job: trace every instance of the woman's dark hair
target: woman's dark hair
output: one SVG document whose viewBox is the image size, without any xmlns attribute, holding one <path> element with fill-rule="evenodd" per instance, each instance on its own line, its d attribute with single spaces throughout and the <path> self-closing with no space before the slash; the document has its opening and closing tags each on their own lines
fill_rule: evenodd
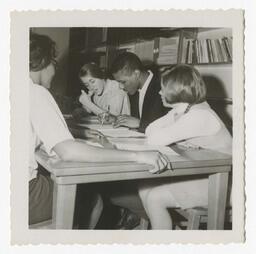
<svg viewBox="0 0 256 254">
<path fill-rule="evenodd" d="M 94 78 L 103 79 L 105 78 L 104 74 L 98 65 L 94 63 L 88 63 L 84 65 L 83 65 L 80 70 L 78 76 L 79 74 L 79 78 L 81 78 L 88 75 Z"/>
<path fill-rule="evenodd" d="M 37 71 L 41 70 L 46 67 L 51 63 L 57 64 L 56 63 L 56 59 L 55 61 L 56 53 L 56 45 L 54 41 L 46 35 L 42 35 L 31 32 L 30 35 L 30 46 L 29 65 L 30 71 Z"/>
<path fill-rule="evenodd" d="M 191 104 L 197 104 L 206 101 L 206 87 L 204 82 L 200 74 L 194 67 L 187 65 L 176 65 L 176 66 L 162 73 L 162 84 L 166 89 L 165 97 L 167 102 L 172 103 L 184 102 Z"/>
</svg>

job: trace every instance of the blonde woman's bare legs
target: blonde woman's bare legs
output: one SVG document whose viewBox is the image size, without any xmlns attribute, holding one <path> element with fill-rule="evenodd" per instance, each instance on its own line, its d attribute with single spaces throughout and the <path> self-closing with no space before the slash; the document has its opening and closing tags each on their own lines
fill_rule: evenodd
<svg viewBox="0 0 256 254">
<path fill-rule="evenodd" d="M 169 206 L 170 207 L 178 207 L 178 205 L 173 196 L 171 191 L 169 187 L 170 187 L 171 184 L 162 184 L 164 185 L 152 186 L 140 186 L 139 190 L 139 194 L 142 201 L 144 207 L 149 218 L 151 223 L 152 229 L 172 229 L 172 219 L 168 211 Z"/>
</svg>

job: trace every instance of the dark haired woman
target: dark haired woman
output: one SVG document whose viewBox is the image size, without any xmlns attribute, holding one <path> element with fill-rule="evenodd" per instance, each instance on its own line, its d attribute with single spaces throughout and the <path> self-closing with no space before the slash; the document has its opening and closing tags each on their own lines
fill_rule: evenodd
<svg viewBox="0 0 256 254">
<path fill-rule="evenodd" d="M 83 106 L 89 113 L 94 113 L 95 115 L 99 115 L 105 112 L 109 112 L 111 114 L 115 116 L 126 114 L 130 115 L 130 105 L 128 96 L 123 90 L 119 88 L 119 83 L 113 80 L 105 79 L 103 74 L 99 66 L 93 63 L 89 63 L 84 65 L 79 72 L 79 76 L 81 80 L 85 86 L 88 90 L 88 94 L 82 90 L 82 93 L 79 99 Z"/>
<path fill-rule="evenodd" d="M 169 145 L 173 143 L 178 143 L 188 147 L 209 149 L 230 154 L 232 153 L 232 138 L 224 124 L 214 111 L 210 107 L 206 101 L 206 87 L 199 73 L 195 68 L 185 65 L 179 65 L 164 73 L 162 77 L 161 92 L 160 92 L 164 106 L 172 108 L 168 114 L 152 123 L 147 127 L 146 132 L 148 143 L 158 145 Z M 184 209 L 199 206 L 207 206 L 208 202 L 208 178 L 204 177 L 200 178 L 188 179 L 179 180 L 140 187 L 139 193 L 145 209 L 149 217 L 153 229 L 172 229 L 172 220 L 167 209 L 170 208 L 180 207 Z"/>
</svg>

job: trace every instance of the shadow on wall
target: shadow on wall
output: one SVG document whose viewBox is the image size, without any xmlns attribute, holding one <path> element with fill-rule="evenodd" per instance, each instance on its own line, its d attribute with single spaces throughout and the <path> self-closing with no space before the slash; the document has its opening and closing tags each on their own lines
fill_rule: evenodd
<svg viewBox="0 0 256 254">
<path fill-rule="evenodd" d="M 205 82 L 207 89 L 207 100 L 208 102 L 212 108 L 218 115 L 224 123 L 228 129 L 231 134 L 232 134 L 232 102 L 227 100 L 226 100 L 228 96 L 225 87 L 225 85 L 221 80 L 214 76 L 207 75 L 203 75 L 203 78 Z"/>
<path fill-rule="evenodd" d="M 51 90 L 55 93 L 63 95 L 66 93 L 67 83 L 68 64 L 68 51 L 64 51 L 60 56 L 58 55 L 56 72 L 51 84 Z"/>
<path fill-rule="evenodd" d="M 227 93 L 225 89 L 225 85 L 222 80 L 215 76 L 206 75 L 202 75 L 203 77 L 203 79 L 207 87 L 207 97 L 222 98 L 227 98 Z"/>
</svg>

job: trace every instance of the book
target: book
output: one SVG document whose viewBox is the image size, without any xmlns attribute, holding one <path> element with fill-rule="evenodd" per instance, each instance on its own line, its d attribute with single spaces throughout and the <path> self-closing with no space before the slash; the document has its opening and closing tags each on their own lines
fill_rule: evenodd
<svg viewBox="0 0 256 254">
<path fill-rule="evenodd" d="M 182 64 L 186 63 L 186 52 L 188 40 L 184 38 L 183 41 L 182 46 L 182 50 L 181 63 L 184 63 Z"/>
<path fill-rule="evenodd" d="M 178 59 L 178 51 L 179 37 L 175 37 L 167 38 L 160 37 L 159 40 L 159 51 L 157 61 L 157 63 L 161 65 L 161 64 L 165 65 L 166 64 L 176 64 Z"/>
<path fill-rule="evenodd" d="M 228 58 L 225 48 L 223 44 L 223 42 L 221 38 L 218 39 L 222 54 L 223 58 L 223 62 L 228 62 Z"/>
<path fill-rule="evenodd" d="M 202 48 L 202 63 L 209 63 L 209 56 L 208 58 L 207 44 L 205 38 L 204 40 L 201 40 Z"/>
<path fill-rule="evenodd" d="M 186 54 L 185 63 L 188 63 L 189 59 L 188 61 L 189 55 L 190 42 L 189 38 L 187 41 L 186 48 Z"/>
<path fill-rule="evenodd" d="M 151 40 L 147 41 L 142 41 L 136 42 L 134 50 L 134 53 L 143 61 L 147 61 L 152 62 L 154 57 L 154 40 Z"/>
<path fill-rule="evenodd" d="M 227 37 L 225 37 L 221 40 L 223 40 L 223 44 L 226 51 L 228 57 L 228 61 L 232 61 L 232 56 L 230 46 L 228 43 L 228 41 Z"/>
<path fill-rule="evenodd" d="M 215 63 L 219 62 L 217 50 L 216 46 L 215 41 L 214 39 L 211 39 L 210 42 L 212 50 L 213 60 L 214 64 Z"/>
<path fill-rule="evenodd" d="M 221 45 L 218 39 L 215 39 L 216 46 L 219 60 L 220 62 L 224 62 L 224 57 L 222 52 Z"/>
<path fill-rule="evenodd" d="M 170 162 L 172 160 L 173 156 L 179 156 L 180 158 L 180 155 L 174 151 L 171 147 L 165 146 L 161 146 L 151 145 L 147 144 L 147 139 L 145 138 L 134 138 L 132 139 L 126 138 L 122 139 L 109 139 L 109 141 L 119 149 L 124 150 L 146 151 L 158 151 L 165 155 L 165 156 L 169 158 Z"/>
<path fill-rule="evenodd" d="M 84 122 L 86 123 L 77 123 L 76 125 L 80 127 L 86 127 L 86 128 L 100 131 L 109 130 L 130 130 L 126 127 L 122 127 L 114 128 L 112 124 L 104 124 L 102 125 L 98 123 L 88 122 Z"/>
<path fill-rule="evenodd" d="M 214 61 L 213 60 L 212 49 L 211 44 L 211 40 L 210 39 L 206 39 L 207 47 L 208 56 L 209 60 L 209 63 L 213 63 Z"/>
<path fill-rule="evenodd" d="M 125 129 L 121 127 L 122 128 L 115 128 L 103 129 L 99 129 L 99 130 L 104 136 L 112 138 L 144 138 L 146 134 L 135 131 L 127 129 L 127 128 Z"/>
</svg>

